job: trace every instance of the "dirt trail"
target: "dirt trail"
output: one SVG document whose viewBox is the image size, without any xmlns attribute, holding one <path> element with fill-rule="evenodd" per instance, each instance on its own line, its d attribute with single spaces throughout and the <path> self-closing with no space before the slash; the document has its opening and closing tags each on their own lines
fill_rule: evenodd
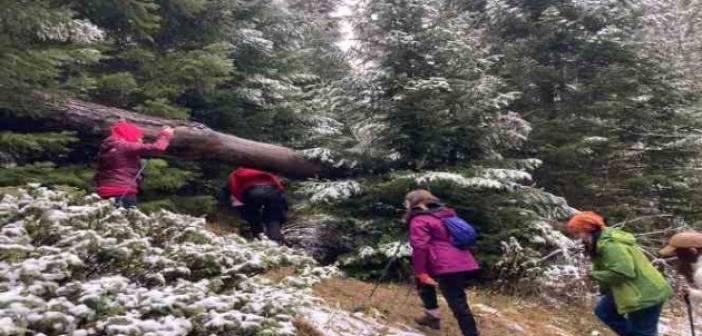
<svg viewBox="0 0 702 336">
<path fill-rule="evenodd" d="M 470 302 L 479 324 L 483 336 L 528 335 L 553 336 L 578 336 L 591 335 L 594 330 L 603 336 L 613 335 L 604 330 L 592 315 L 590 307 L 570 305 L 565 309 L 538 302 L 520 299 L 494 292 L 479 289 L 470 291 Z M 421 304 L 413 289 L 404 285 L 387 284 L 380 287 L 373 299 L 365 309 L 366 314 L 376 317 L 390 325 L 413 326 L 413 317 L 418 316 L 422 313 Z M 349 310 L 363 302 L 372 289 L 372 284 L 350 279 L 331 279 L 323 282 L 315 287 L 315 293 L 327 301 L 329 305 Z M 430 336 L 453 336 L 461 334 L 444 301 L 441 300 L 441 308 L 445 318 L 442 331 L 436 332 L 424 329 L 418 329 L 423 333 Z"/>
</svg>

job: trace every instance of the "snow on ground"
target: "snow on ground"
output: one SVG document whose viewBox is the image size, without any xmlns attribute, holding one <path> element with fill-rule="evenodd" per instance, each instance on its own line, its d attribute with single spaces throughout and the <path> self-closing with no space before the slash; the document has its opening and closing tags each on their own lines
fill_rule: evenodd
<svg viewBox="0 0 702 336">
<path fill-rule="evenodd" d="M 38 335 L 127 335 L 131 336 L 226 335 L 295 335 L 294 317 L 302 314 L 321 324 L 319 317 L 331 312 L 309 289 L 321 279 L 340 274 L 335 267 L 318 267 L 313 259 L 302 252 L 264 240 L 249 242 L 236 235 L 218 236 L 207 230 L 203 219 L 163 211 L 152 215 L 146 215 L 136 210 L 115 209 L 110 202 L 91 196 L 84 198 L 73 197 L 65 193 L 32 186 L 17 197 L 6 195 L 0 203 L 0 335 L 23 335 L 27 332 Z M 349 319 L 336 319 L 317 326 L 322 330 L 348 329 L 352 335 L 364 335 L 370 325 L 380 324 L 360 316 Z M 297 272 L 276 284 L 259 275 L 266 271 L 286 266 L 294 266 Z"/>
<path fill-rule="evenodd" d="M 318 330 L 323 330 L 324 335 L 331 336 L 420 336 L 424 335 L 408 328 L 390 327 L 361 313 L 351 313 L 346 310 L 325 308 L 321 309 L 317 309 L 301 308 L 300 313 L 307 321 L 316 326 Z"/>
<path fill-rule="evenodd" d="M 660 319 L 659 330 L 660 335 L 667 336 L 692 336 L 689 319 L 686 311 L 682 312 L 677 312 L 677 316 L 673 316 L 670 312 L 664 312 Z M 702 314 L 700 314 L 700 309 L 698 308 L 694 315 L 695 329 L 695 335 L 702 335 Z"/>
</svg>

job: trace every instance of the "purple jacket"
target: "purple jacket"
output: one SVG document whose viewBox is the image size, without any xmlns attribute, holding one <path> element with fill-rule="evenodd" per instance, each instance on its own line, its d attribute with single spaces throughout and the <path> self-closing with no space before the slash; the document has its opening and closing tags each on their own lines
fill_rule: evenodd
<svg viewBox="0 0 702 336">
<path fill-rule="evenodd" d="M 479 270 L 479 266 L 472 254 L 468 251 L 458 249 L 452 245 L 449 233 L 442 222 L 440 218 L 455 216 L 455 210 L 441 207 L 428 213 L 421 213 L 414 215 L 410 220 L 410 243 L 413 249 L 412 258 L 412 267 L 415 274 L 419 274 L 426 273 L 430 275 L 437 275 Z"/>
</svg>

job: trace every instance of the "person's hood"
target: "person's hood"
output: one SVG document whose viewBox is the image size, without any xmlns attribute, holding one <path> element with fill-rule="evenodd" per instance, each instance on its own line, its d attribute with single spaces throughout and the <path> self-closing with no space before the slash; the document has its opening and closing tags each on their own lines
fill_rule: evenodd
<svg viewBox="0 0 702 336">
<path fill-rule="evenodd" d="M 115 123 L 111 129 L 110 137 L 120 139 L 131 142 L 135 142 L 139 140 L 143 135 L 142 129 L 135 124 L 123 121 Z"/>
<path fill-rule="evenodd" d="M 435 217 L 443 219 L 444 218 L 456 216 L 455 210 L 446 207 L 441 204 L 431 204 L 428 210 L 418 209 L 412 211 L 412 217 L 420 215 L 431 215 Z"/>
<path fill-rule="evenodd" d="M 635 245 L 637 241 L 635 237 L 631 234 L 616 228 L 607 228 L 602 231 L 602 233 L 599 238 L 599 241 L 603 242 L 610 241 L 630 245 Z"/>
</svg>

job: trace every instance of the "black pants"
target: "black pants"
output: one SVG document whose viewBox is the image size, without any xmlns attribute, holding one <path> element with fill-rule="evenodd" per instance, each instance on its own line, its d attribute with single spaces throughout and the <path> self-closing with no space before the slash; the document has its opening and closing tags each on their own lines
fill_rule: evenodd
<svg viewBox="0 0 702 336">
<path fill-rule="evenodd" d="M 137 206 L 138 200 L 137 195 L 131 194 L 126 194 L 122 196 L 117 196 L 110 198 L 115 202 L 115 206 L 121 208 L 133 208 Z"/>
<path fill-rule="evenodd" d="M 244 192 L 242 201 L 243 205 L 240 210 L 242 216 L 251 226 L 251 231 L 255 237 L 259 236 L 264 230 L 268 238 L 280 243 L 283 239 L 281 231 L 282 224 L 285 220 L 288 208 L 285 196 L 282 192 L 273 186 L 258 186 L 249 189 Z"/>
<path fill-rule="evenodd" d="M 479 335 L 477 329 L 475 320 L 469 307 L 465 291 L 470 281 L 474 276 L 474 272 L 460 272 L 435 276 L 434 278 L 439 284 L 439 288 L 447 302 L 449 307 L 457 321 L 464 336 L 475 336 Z M 439 308 L 437 300 L 437 295 L 435 287 L 419 284 L 418 292 L 426 310 Z"/>
</svg>

